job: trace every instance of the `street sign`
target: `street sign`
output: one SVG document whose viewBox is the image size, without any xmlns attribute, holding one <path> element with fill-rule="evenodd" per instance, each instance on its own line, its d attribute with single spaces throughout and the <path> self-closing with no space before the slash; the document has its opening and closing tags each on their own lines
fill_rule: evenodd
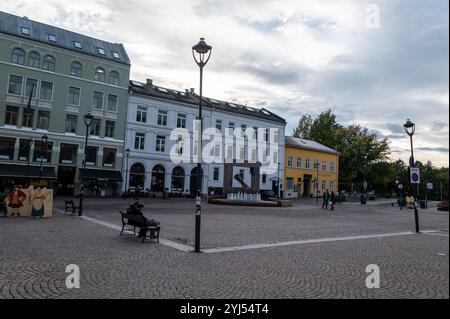
<svg viewBox="0 0 450 319">
<path fill-rule="evenodd" d="M 428 190 L 432 190 L 433 188 L 433 183 L 432 182 L 428 182 L 427 184 L 427 188 Z"/>
<path fill-rule="evenodd" d="M 400 190 L 404 187 L 403 186 L 400 182 L 400 184 L 398 184 L 399 191 Z"/>
<path fill-rule="evenodd" d="M 410 179 L 412 184 L 420 184 L 420 172 L 419 168 L 413 167 L 411 167 L 410 170 Z"/>
</svg>

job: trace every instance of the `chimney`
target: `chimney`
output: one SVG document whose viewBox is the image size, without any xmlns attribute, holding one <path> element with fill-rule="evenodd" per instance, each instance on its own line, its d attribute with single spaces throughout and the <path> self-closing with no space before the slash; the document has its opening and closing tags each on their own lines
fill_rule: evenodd
<svg viewBox="0 0 450 319">
<path fill-rule="evenodd" d="M 195 89 L 194 88 L 190 88 L 190 93 L 193 94 L 195 93 Z"/>
<path fill-rule="evenodd" d="M 153 84 L 153 80 L 152 79 L 148 79 L 146 80 L 147 84 L 147 85 L 152 86 Z"/>
</svg>

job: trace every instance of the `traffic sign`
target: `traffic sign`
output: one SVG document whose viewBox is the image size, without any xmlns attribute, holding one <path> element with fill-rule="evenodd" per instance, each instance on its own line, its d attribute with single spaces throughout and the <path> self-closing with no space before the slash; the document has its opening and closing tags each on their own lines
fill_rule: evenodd
<svg viewBox="0 0 450 319">
<path fill-rule="evenodd" d="M 399 191 L 400 190 L 404 187 L 403 186 L 400 182 L 400 184 L 398 184 Z"/>
<path fill-rule="evenodd" d="M 428 182 L 427 184 L 427 188 L 428 190 L 432 190 L 433 188 L 433 183 L 432 182 Z"/>
<path fill-rule="evenodd" d="M 413 167 L 411 167 L 410 170 L 410 177 L 411 183 L 416 184 L 420 184 L 420 172 L 419 168 Z"/>
</svg>

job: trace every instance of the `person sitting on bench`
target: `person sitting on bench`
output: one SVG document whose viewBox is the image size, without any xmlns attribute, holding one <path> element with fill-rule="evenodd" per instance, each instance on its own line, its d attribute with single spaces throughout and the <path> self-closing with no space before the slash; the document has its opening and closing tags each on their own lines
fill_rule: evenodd
<svg viewBox="0 0 450 319">
<path fill-rule="evenodd" d="M 127 214 L 132 215 L 137 215 L 146 217 L 143 214 L 142 209 L 144 206 L 143 202 L 137 201 L 130 205 L 127 210 Z M 147 225 L 150 226 L 156 226 L 156 224 L 154 220 L 146 220 Z M 141 228 L 139 232 L 138 238 L 139 237 L 145 237 L 145 229 Z M 154 238 L 154 230 L 150 228 L 150 236 Z"/>
</svg>

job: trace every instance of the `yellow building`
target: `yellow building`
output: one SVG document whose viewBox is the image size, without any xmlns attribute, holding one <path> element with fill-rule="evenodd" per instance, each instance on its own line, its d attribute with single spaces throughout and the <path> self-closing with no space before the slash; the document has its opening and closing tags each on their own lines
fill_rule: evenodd
<svg viewBox="0 0 450 319">
<path fill-rule="evenodd" d="M 288 198 L 302 197 L 304 196 L 308 197 L 317 192 L 317 185 L 321 195 L 326 190 L 338 192 L 339 152 L 313 141 L 286 136 L 285 141 L 285 161 L 284 165 L 285 169 L 284 183 L 282 188 L 284 192 L 283 197 Z"/>
</svg>

